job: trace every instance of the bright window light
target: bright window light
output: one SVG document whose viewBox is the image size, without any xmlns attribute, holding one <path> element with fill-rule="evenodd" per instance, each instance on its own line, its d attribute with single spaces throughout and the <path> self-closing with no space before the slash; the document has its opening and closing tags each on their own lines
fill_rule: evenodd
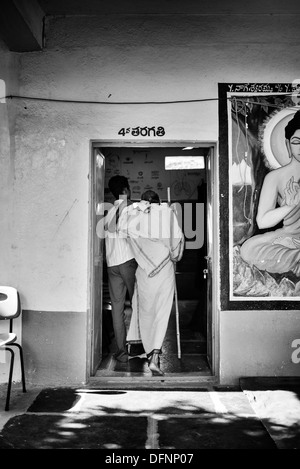
<svg viewBox="0 0 300 469">
<path fill-rule="evenodd" d="M 5 100 L 6 92 L 5 81 L 1 79 L 0 80 L 0 103 L 4 103 L 6 102 Z"/>
<path fill-rule="evenodd" d="M 165 159 L 165 170 L 198 169 L 205 169 L 205 160 L 204 156 L 166 156 Z"/>
</svg>

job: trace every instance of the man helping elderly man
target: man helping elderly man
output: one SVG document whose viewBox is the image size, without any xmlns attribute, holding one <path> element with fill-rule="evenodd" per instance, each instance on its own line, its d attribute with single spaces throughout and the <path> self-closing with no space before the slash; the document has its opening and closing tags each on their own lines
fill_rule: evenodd
<svg viewBox="0 0 300 469">
<path fill-rule="evenodd" d="M 175 274 L 174 263 L 180 260 L 183 254 L 184 246 L 184 236 L 180 227 L 175 213 L 166 203 L 161 204 L 157 195 L 152 191 L 147 191 L 140 202 L 131 204 L 123 210 L 120 216 L 117 228 L 120 236 L 124 236 L 128 241 L 138 265 L 135 275 L 136 279 L 132 303 L 132 313 L 130 325 L 127 335 L 127 343 L 132 344 L 142 343 L 148 359 L 149 367 L 153 375 L 163 375 L 160 366 L 159 356 L 162 352 L 162 347 L 166 332 L 173 303 L 175 287 Z"/>
</svg>

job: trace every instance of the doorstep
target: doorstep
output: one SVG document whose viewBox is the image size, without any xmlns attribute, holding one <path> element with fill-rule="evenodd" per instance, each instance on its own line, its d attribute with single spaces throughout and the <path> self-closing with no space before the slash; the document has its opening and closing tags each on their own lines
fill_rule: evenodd
<svg viewBox="0 0 300 469">
<path fill-rule="evenodd" d="M 132 376 L 132 374 L 120 373 L 120 376 L 94 376 L 89 379 L 85 386 L 88 387 L 104 389 L 133 389 L 137 390 L 141 389 L 170 390 L 196 390 L 206 388 L 210 388 L 218 384 L 218 380 L 215 376 L 207 375 L 199 375 L 199 373 L 176 374 L 160 376 L 147 376 L 143 375 L 139 376 Z"/>
</svg>

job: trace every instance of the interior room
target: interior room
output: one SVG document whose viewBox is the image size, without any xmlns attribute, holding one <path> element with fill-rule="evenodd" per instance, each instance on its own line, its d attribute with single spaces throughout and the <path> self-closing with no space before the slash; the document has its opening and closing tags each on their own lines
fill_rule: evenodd
<svg viewBox="0 0 300 469">
<path fill-rule="evenodd" d="M 176 289 L 167 332 L 164 342 L 160 361 L 163 372 L 169 374 L 187 373 L 200 374 L 210 374 L 210 368 L 207 359 L 207 293 L 205 273 L 207 249 L 206 222 L 206 204 L 207 194 L 206 159 L 210 148 L 187 147 L 183 148 L 169 147 L 144 147 L 140 148 L 126 147 L 102 147 L 101 152 L 105 159 L 105 178 L 104 201 L 113 203 L 114 199 L 108 187 L 109 178 L 120 173 L 128 178 L 131 190 L 131 201 L 139 201 L 143 192 L 147 190 L 153 190 L 159 195 L 161 203 L 178 203 L 182 209 L 182 228 L 186 240 L 190 242 L 188 249 L 186 242 L 182 259 L 176 264 Z M 127 364 L 116 361 L 113 356 L 116 347 L 113 330 L 111 312 L 111 304 L 108 287 L 106 260 L 104 255 L 103 262 L 102 318 L 102 358 L 95 376 L 109 375 L 116 376 L 128 375 L 141 376 L 150 374 L 146 355 L 130 358 Z M 201 230 L 203 237 L 196 247 L 192 243 L 196 229 L 196 217 L 201 218 L 196 210 L 196 204 L 203 204 L 203 216 L 197 223 Z M 125 314 L 127 329 L 129 326 L 132 309 L 127 295 Z M 188 210 L 191 210 L 191 221 L 189 217 Z"/>
</svg>

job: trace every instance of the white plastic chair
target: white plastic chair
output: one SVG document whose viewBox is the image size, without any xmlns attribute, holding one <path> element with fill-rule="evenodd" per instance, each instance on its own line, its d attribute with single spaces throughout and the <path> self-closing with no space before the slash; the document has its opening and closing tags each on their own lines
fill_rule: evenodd
<svg viewBox="0 0 300 469">
<path fill-rule="evenodd" d="M 10 397 L 13 373 L 14 365 L 14 352 L 11 347 L 15 346 L 19 349 L 23 392 L 26 392 L 24 366 L 23 353 L 21 345 L 17 343 L 17 336 L 13 331 L 13 319 L 17 318 L 22 312 L 20 299 L 18 291 L 14 287 L 4 286 L 0 286 L 0 320 L 9 320 L 9 332 L 4 333 L 0 333 L 0 349 L 9 351 L 11 355 L 9 374 L 7 393 L 6 400 L 5 411 L 9 410 Z"/>
</svg>

